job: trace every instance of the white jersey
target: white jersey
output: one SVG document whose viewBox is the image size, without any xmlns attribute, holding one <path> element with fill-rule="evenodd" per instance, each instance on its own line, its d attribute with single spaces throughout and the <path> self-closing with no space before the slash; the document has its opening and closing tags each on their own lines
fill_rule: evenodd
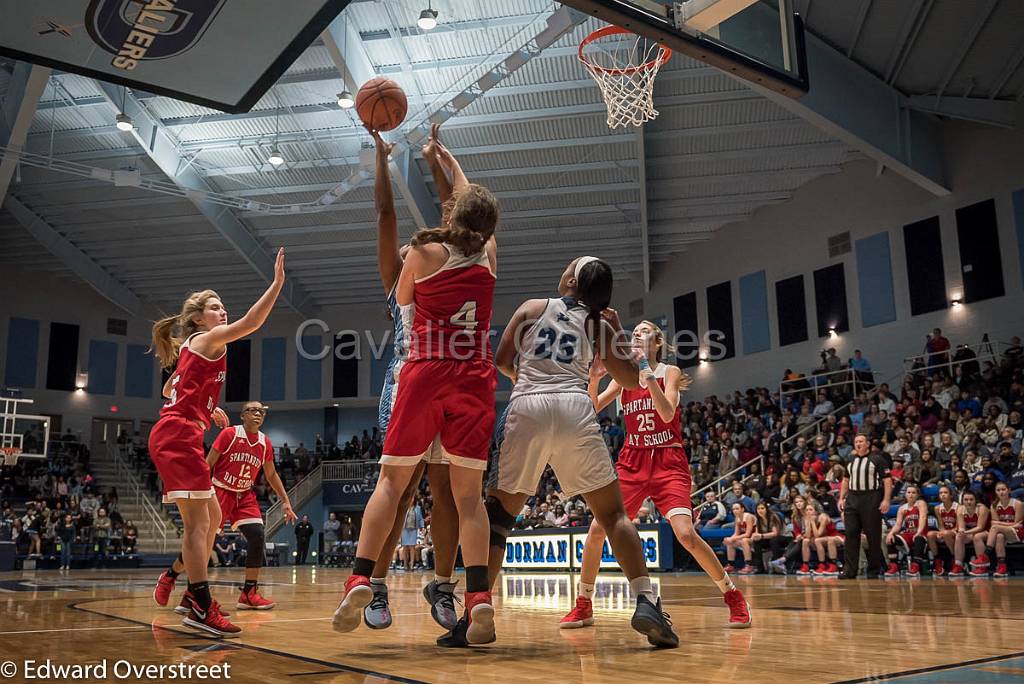
<svg viewBox="0 0 1024 684">
<path fill-rule="evenodd" d="M 522 338 L 522 347 L 519 351 L 516 383 L 513 389 L 511 398 L 527 394 L 550 393 L 586 393 L 589 380 L 589 370 L 594 357 L 593 345 L 586 329 L 587 309 L 572 297 L 548 299 L 544 311 Z"/>
</svg>

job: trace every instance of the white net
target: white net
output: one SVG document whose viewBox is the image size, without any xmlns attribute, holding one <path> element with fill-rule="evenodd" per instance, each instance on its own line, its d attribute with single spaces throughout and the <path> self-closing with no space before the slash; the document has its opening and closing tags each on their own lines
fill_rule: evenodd
<svg viewBox="0 0 1024 684">
<path fill-rule="evenodd" d="M 607 107 L 607 124 L 612 129 L 626 125 L 639 126 L 658 117 L 653 100 L 654 82 L 660 68 L 671 57 L 671 51 L 656 42 L 615 27 L 608 27 L 591 34 L 580 46 L 579 57 L 598 84 Z"/>
</svg>

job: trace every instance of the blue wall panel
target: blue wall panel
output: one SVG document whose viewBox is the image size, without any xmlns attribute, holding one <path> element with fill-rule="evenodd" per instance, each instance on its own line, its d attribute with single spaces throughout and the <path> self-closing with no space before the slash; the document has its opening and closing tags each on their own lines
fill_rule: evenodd
<svg viewBox="0 0 1024 684">
<path fill-rule="evenodd" d="M 260 398 L 263 402 L 276 401 L 281 401 L 285 400 L 286 372 L 286 338 L 264 338 L 261 342 L 261 353 Z"/>
<path fill-rule="evenodd" d="M 302 336 L 302 349 L 296 351 L 297 360 L 296 371 L 296 399 L 300 400 L 309 399 L 320 399 L 322 395 L 322 374 L 321 370 L 323 359 L 304 358 L 303 350 L 307 355 L 319 355 L 325 344 L 323 335 Z M 334 338 L 329 336 L 328 343 Z M 329 354 L 326 358 L 331 358 Z"/>
<path fill-rule="evenodd" d="M 856 254 L 858 285 L 861 307 L 862 326 L 868 327 L 896 320 L 889 237 L 887 232 L 883 232 L 856 241 Z"/>
<path fill-rule="evenodd" d="M 130 397 L 153 398 L 154 357 L 148 353 L 146 345 L 137 345 L 127 344 L 126 351 L 125 395 Z"/>
<path fill-rule="evenodd" d="M 744 354 L 752 354 L 770 349 L 770 335 L 766 275 L 764 270 L 744 276 L 739 279 L 740 302 L 741 308 L 741 324 Z"/>
<path fill-rule="evenodd" d="M 117 342 L 98 340 L 91 340 L 89 346 L 87 391 L 93 394 L 114 395 L 116 391 L 116 379 L 118 348 Z"/>
<path fill-rule="evenodd" d="M 30 319 L 16 318 L 12 317 L 9 321 L 4 384 L 10 387 L 31 389 L 36 387 L 36 371 L 38 363 L 39 335 L 39 321 Z"/>
</svg>

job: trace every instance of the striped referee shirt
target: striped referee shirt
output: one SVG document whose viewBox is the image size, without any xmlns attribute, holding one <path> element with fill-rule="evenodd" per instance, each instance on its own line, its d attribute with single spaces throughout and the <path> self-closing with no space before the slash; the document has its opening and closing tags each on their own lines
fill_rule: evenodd
<svg viewBox="0 0 1024 684">
<path fill-rule="evenodd" d="M 855 455 L 853 460 L 848 469 L 849 485 L 849 491 L 854 492 L 880 491 L 884 479 L 891 477 L 890 468 L 884 456 L 873 452 L 863 456 Z"/>
</svg>

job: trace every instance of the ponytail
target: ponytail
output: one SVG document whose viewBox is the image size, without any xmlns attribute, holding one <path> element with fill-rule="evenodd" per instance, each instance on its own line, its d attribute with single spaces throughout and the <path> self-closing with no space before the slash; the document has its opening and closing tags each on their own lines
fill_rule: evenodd
<svg viewBox="0 0 1024 684">
<path fill-rule="evenodd" d="M 203 313 L 209 299 L 219 299 L 219 295 L 214 290 L 204 290 L 197 292 L 193 292 L 185 301 L 179 314 L 163 318 L 155 322 L 152 328 L 151 345 L 149 351 L 154 353 L 160 362 L 162 368 L 171 368 L 177 360 L 181 345 L 194 333 L 198 330 L 198 326 L 193 320 L 193 316 Z"/>
<path fill-rule="evenodd" d="M 576 289 L 578 301 L 588 309 L 588 320 L 593 322 L 593 333 L 595 337 L 599 328 L 602 311 L 608 308 L 610 304 L 613 290 L 613 277 L 611 267 L 605 262 L 599 259 L 592 259 L 577 269 L 576 278 L 577 284 Z"/>
<path fill-rule="evenodd" d="M 490 191 L 479 185 L 471 184 L 453 195 L 443 208 L 443 226 L 438 228 L 420 230 L 412 237 L 411 244 L 415 246 L 431 243 L 449 243 L 467 256 L 479 254 L 496 230 L 499 212 L 497 200 Z"/>
</svg>

